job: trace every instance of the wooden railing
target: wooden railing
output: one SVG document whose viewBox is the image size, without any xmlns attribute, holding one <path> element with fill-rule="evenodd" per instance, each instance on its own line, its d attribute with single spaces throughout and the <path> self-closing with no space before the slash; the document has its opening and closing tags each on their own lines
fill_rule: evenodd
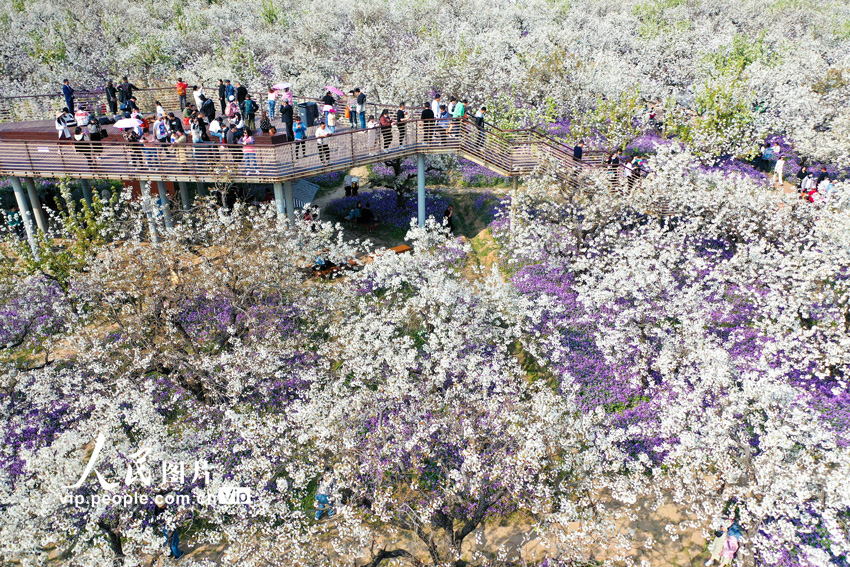
<svg viewBox="0 0 850 567">
<path fill-rule="evenodd" d="M 207 143 L 198 144 L 184 143 L 171 145 L 155 143 L 44 141 L 0 141 L 0 175 L 165 181 L 199 181 L 211 183 L 271 183 L 288 181 L 419 154 L 455 153 L 505 176 L 528 174 L 545 161 L 555 162 L 558 177 L 574 183 L 580 173 L 594 168 L 593 164 L 573 159 L 571 150 L 559 142 L 533 131 L 505 132 L 487 124 L 481 130 L 472 122 L 452 121 L 448 129 L 442 127 L 444 123 L 413 120 L 387 129 L 348 130 L 320 139 L 315 138 L 287 143 L 248 146 Z M 628 173 L 623 167 L 609 168 L 613 180 L 620 184 Z"/>
</svg>

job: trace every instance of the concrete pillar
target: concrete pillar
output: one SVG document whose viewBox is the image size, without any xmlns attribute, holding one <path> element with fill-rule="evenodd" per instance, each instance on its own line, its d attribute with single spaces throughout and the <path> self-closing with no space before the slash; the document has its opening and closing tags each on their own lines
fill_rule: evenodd
<svg viewBox="0 0 850 567">
<path fill-rule="evenodd" d="M 417 154 L 417 182 L 418 222 L 420 227 L 424 227 L 426 218 L 425 184 L 425 159 L 424 154 Z"/>
<path fill-rule="evenodd" d="M 199 180 L 196 184 L 197 194 L 200 196 L 204 196 L 204 197 L 209 195 L 209 193 L 206 189 L 203 182 Z"/>
<path fill-rule="evenodd" d="M 172 228 L 173 225 L 170 212 L 168 195 L 165 183 L 164 181 L 157 181 L 158 191 L 161 204 L 160 209 L 163 216 L 166 228 Z"/>
<path fill-rule="evenodd" d="M 291 221 L 294 221 L 294 213 L 295 207 L 291 181 L 286 181 L 288 182 L 284 182 L 284 199 L 285 201 L 287 218 Z"/>
<path fill-rule="evenodd" d="M 515 223 L 517 222 L 516 215 L 516 203 L 518 192 L 518 176 L 515 175 L 511 177 L 512 188 L 511 195 L 511 205 L 510 218 L 509 229 L 511 233 L 515 231 Z"/>
<path fill-rule="evenodd" d="M 184 181 L 179 182 L 179 186 L 183 208 L 184 212 L 189 212 L 192 206 L 192 202 L 189 191 L 188 184 Z"/>
<path fill-rule="evenodd" d="M 35 240 L 35 231 L 32 216 L 25 192 L 21 183 L 20 178 L 13 176 L 10 179 L 17 203 L 20 215 L 24 225 L 27 238 L 34 256 L 38 258 L 37 250 Z"/>
<path fill-rule="evenodd" d="M 34 215 L 36 221 L 39 229 L 46 233 L 48 229 L 47 219 L 39 199 L 36 188 L 35 183 L 33 178 L 27 177 L 25 180 L 27 191 Z"/>
<path fill-rule="evenodd" d="M 157 231 L 156 224 L 153 217 L 153 212 L 155 208 L 155 204 L 150 194 L 150 186 L 147 184 L 143 184 L 142 194 L 143 210 L 145 212 L 150 234 L 151 242 L 155 244 L 160 242 L 159 236 Z"/>
<path fill-rule="evenodd" d="M 83 194 L 85 200 L 90 208 L 92 205 L 92 191 L 91 186 L 88 179 L 81 179 L 80 181 L 81 183 Z"/>
<path fill-rule="evenodd" d="M 277 210 L 278 215 L 282 217 L 285 213 L 285 209 L 284 194 L 283 184 L 278 182 L 279 183 L 274 183 L 274 188 L 275 202 Z"/>
</svg>

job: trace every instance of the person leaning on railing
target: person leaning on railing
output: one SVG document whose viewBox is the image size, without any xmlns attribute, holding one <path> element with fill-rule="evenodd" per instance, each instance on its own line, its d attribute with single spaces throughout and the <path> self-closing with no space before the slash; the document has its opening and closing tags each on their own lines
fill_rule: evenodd
<svg viewBox="0 0 850 567">
<path fill-rule="evenodd" d="M 435 120 L 435 115 L 431 108 L 429 103 L 426 103 L 420 117 L 423 122 L 424 132 L 424 143 L 429 144 L 434 134 Z"/>
</svg>

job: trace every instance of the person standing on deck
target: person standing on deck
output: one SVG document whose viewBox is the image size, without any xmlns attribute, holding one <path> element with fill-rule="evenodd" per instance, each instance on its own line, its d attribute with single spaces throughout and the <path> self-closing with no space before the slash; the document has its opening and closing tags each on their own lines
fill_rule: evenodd
<svg viewBox="0 0 850 567">
<path fill-rule="evenodd" d="M 461 127 L 460 123 L 464 116 L 466 111 L 466 99 L 455 104 L 454 110 L 451 115 L 452 115 L 452 123 L 448 131 L 451 134 L 456 134 Z"/>
<path fill-rule="evenodd" d="M 198 85 L 192 87 L 193 93 L 194 104 L 196 109 L 200 109 L 202 105 L 203 100 L 200 98 L 205 95 L 204 85 L 196 86 Z"/>
<path fill-rule="evenodd" d="M 436 117 L 430 106 L 426 103 L 425 107 L 420 116 L 423 124 L 424 134 L 424 141 L 426 144 L 431 142 L 431 139 L 434 134 L 434 122 Z"/>
<path fill-rule="evenodd" d="M 295 150 L 295 158 L 299 160 L 299 157 L 306 157 L 306 144 L 305 140 L 307 128 L 304 124 L 302 124 L 300 116 L 295 116 L 294 130 Z M 304 155 L 299 156 L 299 152 Z"/>
<path fill-rule="evenodd" d="M 138 89 L 137 87 L 128 81 L 128 77 L 126 76 L 122 77 L 123 83 L 118 87 L 119 95 L 119 101 L 123 103 L 129 100 L 133 97 L 133 91 Z"/>
<path fill-rule="evenodd" d="M 431 103 L 431 109 L 435 116 L 435 118 L 439 116 L 441 112 L 440 108 L 441 104 L 441 93 L 436 93 Z"/>
<path fill-rule="evenodd" d="M 177 94 L 179 99 L 180 109 L 181 111 L 185 108 L 186 104 L 186 96 L 188 85 L 184 82 L 182 78 L 178 78 L 176 85 Z"/>
<path fill-rule="evenodd" d="M 403 147 L 406 134 L 406 129 L 407 113 L 405 109 L 406 105 L 406 102 L 401 102 L 398 109 L 396 113 L 396 122 L 397 128 L 399 135 L 399 147 Z"/>
<path fill-rule="evenodd" d="M 330 150 L 329 141 L 327 138 L 331 134 L 329 129 L 327 129 L 325 123 L 321 122 L 315 132 L 315 136 L 317 139 L 318 151 L 321 162 L 325 166 L 330 164 Z"/>
<path fill-rule="evenodd" d="M 225 80 L 225 96 L 227 101 L 235 100 L 236 95 L 236 91 L 230 80 Z M 231 97 L 235 97 L 232 100 Z"/>
<path fill-rule="evenodd" d="M 218 83 L 218 97 L 220 101 L 221 112 L 222 114 L 225 112 L 227 100 L 226 86 L 223 80 L 219 78 Z"/>
<path fill-rule="evenodd" d="M 246 119 L 247 128 L 250 133 L 254 132 L 256 128 L 255 125 L 255 117 L 257 109 L 257 105 L 250 95 L 246 95 L 246 98 L 244 102 L 244 112 Z"/>
<path fill-rule="evenodd" d="M 293 108 L 288 99 L 285 96 L 282 100 L 282 105 L 280 111 L 280 118 L 285 126 L 287 138 L 287 142 L 294 141 L 293 122 Z"/>
<path fill-rule="evenodd" d="M 321 99 L 324 106 L 323 110 L 324 112 L 324 119 L 327 124 L 329 111 L 329 107 L 334 108 L 336 102 L 331 92 L 327 90 L 325 94 Z"/>
<path fill-rule="evenodd" d="M 357 124 L 358 120 L 356 106 L 357 108 L 356 97 L 353 90 L 349 92 L 347 104 L 348 117 L 350 122 L 350 127 L 353 129 L 357 128 Z"/>
<path fill-rule="evenodd" d="M 475 124 L 478 130 L 477 143 L 478 147 L 483 147 L 485 140 L 485 115 L 487 111 L 486 106 L 481 106 L 479 110 L 475 115 Z"/>
<path fill-rule="evenodd" d="M 243 115 L 245 114 L 244 107 L 244 103 L 248 95 L 248 91 L 246 87 L 237 81 L 236 84 L 236 97 L 240 110 Z"/>
<path fill-rule="evenodd" d="M 118 111 L 118 105 L 117 90 L 114 85 L 112 80 L 108 80 L 105 90 L 107 101 L 110 111 L 111 115 L 116 115 Z"/>
<path fill-rule="evenodd" d="M 361 92 L 360 88 L 355 88 L 356 102 L 356 108 L 359 120 L 360 128 L 365 130 L 366 126 L 366 115 L 367 99 L 366 94 Z"/>
<path fill-rule="evenodd" d="M 65 100 L 65 106 L 69 109 L 75 109 L 74 103 L 75 97 L 74 98 L 75 89 L 71 88 L 70 83 L 68 79 L 64 79 L 62 89 L 63 96 Z"/>
<path fill-rule="evenodd" d="M 268 89 L 267 99 L 268 107 L 268 115 L 270 120 L 273 120 L 275 116 L 276 103 L 277 91 L 270 86 Z"/>
</svg>

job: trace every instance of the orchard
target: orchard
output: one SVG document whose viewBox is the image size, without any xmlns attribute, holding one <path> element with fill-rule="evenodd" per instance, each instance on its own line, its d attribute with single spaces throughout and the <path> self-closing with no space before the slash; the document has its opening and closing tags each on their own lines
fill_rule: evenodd
<svg viewBox="0 0 850 567">
<path fill-rule="evenodd" d="M 556 567 L 698 565 L 847 567 L 850 546 L 850 6 L 840 1 L 728 0 L 353 2 L 142 0 L 126 3 L 19 0 L 0 7 L 0 208 L 0 564 L 27 566 L 303 566 Z M 34 146 L 60 143 L 97 145 L 60 113 L 23 119 L 36 100 L 81 103 L 92 124 L 103 114 L 140 122 L 103 142 L 105 164 L 116 148 L 139 148 L 138 179 L 27 176 L 7 165 L 10 128 L 42 119 L 49 133 Z M 282 197 L 280 182 L 262 180 L 271 150 L 295 164 L 304 141 L 317 158 L 309 203 Z M 172 194 L 157 184 L 155 170 L 217 149 L 239 163 L 190 189 L 175 175 Z M 331 96 L 302 138 L 278 113 L 293 92 L 296 103 Z M 500 141 L 517 161 L 520 147 L 551 148 L 520 174 L 486 156 Z M 139 108 L 109 112 L 107 83 L 126 76 L 139 92 Z M 200 108 L 191 110 L 192 86 L 201 86 L 224 117 L 221 140 Z M 360 133 L 358 88 L 389 118 Z M 219 101 L 218 79 L 248 85 L 249 98 Z M 351 135 L 351 163 L 336 162 L 341 142 Z M 163 116 L 141 99 L 147 89 L 165 103 Z M 254 127 L 249 97 L 264 92 Z M 257 182 L 233 181 L 253 163 Z M 175 107 L 184 77 L 190 101 Z M 417 143 L 428 159 L 401 153 Z M 171 138 L 156 140 L 158 123 Z"/>
</svg>

